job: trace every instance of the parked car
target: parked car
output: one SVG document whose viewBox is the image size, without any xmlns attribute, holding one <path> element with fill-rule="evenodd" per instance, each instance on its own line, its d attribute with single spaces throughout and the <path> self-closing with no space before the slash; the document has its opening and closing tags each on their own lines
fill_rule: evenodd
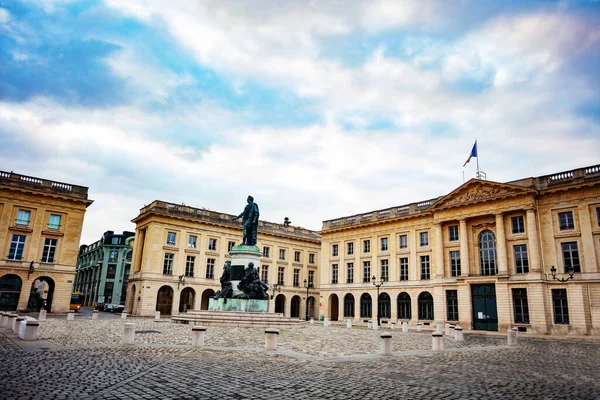
<svg viewBox="0 0 600 400">
<path fill-rule="evenodd" d="M 123 312 L 125 306 L 118 304 L 109 303 L 104 305 L 104 309 L 102 310 L 109 312 L 118 313 Z"/>
<path fill-rule="evenodd" d="M 95 307 L 96 310 L 103 311 L 104 309 L 105 303 L 97 303 L 97 305 Z"/>
<path fill-rule="evenodd" d="M 103 311 L 110 312 L 112 312 L 115 306 L 115 304 L 109 303 L 103 305 Z"/>
</svg>

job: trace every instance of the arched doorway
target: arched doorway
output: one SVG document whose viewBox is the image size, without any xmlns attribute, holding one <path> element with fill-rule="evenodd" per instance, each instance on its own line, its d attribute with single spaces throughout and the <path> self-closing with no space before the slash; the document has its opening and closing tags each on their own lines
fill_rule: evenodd
<svg viewBox="0 0 600 400">
<path fill-rule="evenodd" d="M 411 298 L 409 294 L 405 292 L 403 292 L 398 295 L 397 300 L 398 319 L 402 319 L 411 320 Z"/>
<path fill-rule="evenodd" d="M 201 310 L 208 310 L 209 306 L 209 300 L 215 295 L 215 291 L 212 289 L 207 289 L 202 293 L 201 302 Z"/>
<path fill-rule="evenodd" d="M 331 294 L 329 298 L 329 313 L 331 321 L 336 321 L 338 320 L 339 310 L 339 299 L 337 295 L 335 294 Z"/>
<path fill-rule="evenodd" d="M 12 274 L 8 274 L 0 277 L 0 311 L 17 311 L 18 303 L 22 286 L 22 281 L 20 277 L 16 275 Z"/>
<path fill-rule="evenodd" d="M 180 297 L 179 308 L 179 312 L 187 312 L 187 310 L 195 308 L 194 307 L 195 292 L 193 288 L 186 288 L 181 291 Z"/>
<path fill-rule="evenodd" d="M 353 295 L 351 294 L 346 294 L 344 297 L 344 317 L 350 317 L 350 318 L 354 317 L 355 313 L 354 308 L 355 310 L 355 300 Z"/>
<path fill-rule="evenodd" d="M 157 296 L 156 311 L 160 311 L 161 315 L 170 315 L 172 310 L 173 294 L 173 289 L 169 286 L 164 286 L 159 289 Z"/>
<path fill-rule="evenodd" d="M 391 318 L 391 301 L 390 296 L 386 293 L 384 292 L 379 295 L 378 304 L 378 309 L 380 318 Z"/>
<path fill-rule="evenodd" d="M 291 302 L 291 306 L 290 317 L 293 318 L 300 318 L 300 303 L 301 299 L 298 295 L 292 297 Z"/>
<path fill-rule="evenodd" d="M 308 299 L 308 316 L 309 320 L 311 318 L 316 319 L 315 308 L 315 303 L 316 301 L 314 297 L 312 296 L 311 295 Z"/>
<path fill-rule="evenodd" d="M 285 315 L 284 311 L 285 309 L 285 296 L 282 294 L 280 294 L 276 297 L 275 302 L 275 313 L 281 313 Z"/>
<path fill-rule="evenodd" d="M 371 294 L 365 293 L 361 295 L 360 302 L 360 317 L 363 318 L 371 318 L 372 316 L 372 300 L 370 295 Z"/>
<path fill-rule="evenodd" d="M 48 312 L 52 312 L 52 305 L 55 283 L 53 279 L 49 277 L 43 276 L 35 279 L 31 287 L 31 292 L 28 300 L 27 307 L 30 311 L 39 312 L 43 307 Z M 69 297 L 70 299 L 70 292 Z"/>
<path fill-rule="evenodd" d="M 428 292 L 421 292 L 418 297 L 418 316 L 419 320 L 434 320 L 433 303 L 433 299 L 432 295 Z"/>
<path fill-rule="evenodd" d="M 494 233 L 489 230 L 484 230 L 479 236 L 479 245 L 480 259 L 481 275 L 497 275 L 496 242 Z"/>
</svg>

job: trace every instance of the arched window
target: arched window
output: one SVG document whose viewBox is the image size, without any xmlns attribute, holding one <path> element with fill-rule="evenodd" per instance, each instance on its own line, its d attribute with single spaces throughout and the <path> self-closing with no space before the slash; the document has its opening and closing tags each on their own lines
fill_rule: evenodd
<svg viewBox="0 0 600 400">
<path fill-rule="evenodd" d="M 496 245 L 495 236 L 490 230 L 486 230 L 480 233 L 479 240 L 480 261 L 481 269 L 481 275 L 497 275 Z"/>
<path fill-rule="evenodd" d="M 411 298 L 409 294 L 405 292 L 403 292 L 398 295 L 397 301 L 398 315 L 398 319 L 406 319 L 411 320 Z"/>
<path fill-rule="evenodd" d="M 371 297 L 368 293 L 364 293 L 361 297 L 360 302 L 360 317 L 363 318 L 368 318 L 372 317 L 372 301 Z"/>
<path fill-rule="evenodd" d="M 380 318 L 391 318 L 391 303 L 390 296 L 386 293 L 381 293 L 378 300 L 378 306 L 379 314 Z"/>
<path fill-rule="evenodd" d="M 344 317 L 354 317 L 355 300 L 353 295 L 351 294 L 346 294 L 344 298 Z"/>
<path fill-rule="evenodd" d="M 433 320 L 434 318 L 433 303 L 433 299 L 430 293 L 426 292 L 422 292 L 418 298 L 418 316 L 419 320 Z"/>
</svg>

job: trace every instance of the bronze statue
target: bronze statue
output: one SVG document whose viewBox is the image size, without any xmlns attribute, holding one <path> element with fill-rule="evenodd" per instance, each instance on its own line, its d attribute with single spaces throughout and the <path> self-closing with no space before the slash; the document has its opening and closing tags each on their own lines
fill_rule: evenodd
<svg viewBox="0 0 600 400">
<path fill-rule="evenodd" d="M 230 277 L 231 261 L 226 261 L 224 267 L 223 273 L 220 279 L 221 285 L 221 290 L 217 291 L 217 292 L 213 297 L 214 299 L 225 298 L 223 299 L 231 298 L 233 293 L 232 286 L 230 281 Z"/>
<path fill-rule="evenodd" d="M 252 196 L 248 196 L 247 201 L 248 203 L 245 208 L 243 212 L 238 216 L 233 218 L 234 221 L 242 217 L 243 231 L 243 240 L 242 244 L 252 246 L 256 245 L 257 241 L 257 232 L 259 217 L 259 209 Z"/>
<path fill-rule="evenodd" d="M 236 295 L 235 298 L 266 300 L 269 298 L 266 292 L 268 290 L 268 286 L 266 283 L 262 282 L 257 272 L 254 268 L 254 265 L 251 261 L 246 268 L 244 276 L 238 285 L 238 289 L 243 291 L 245 294 Z"/>
</svg>

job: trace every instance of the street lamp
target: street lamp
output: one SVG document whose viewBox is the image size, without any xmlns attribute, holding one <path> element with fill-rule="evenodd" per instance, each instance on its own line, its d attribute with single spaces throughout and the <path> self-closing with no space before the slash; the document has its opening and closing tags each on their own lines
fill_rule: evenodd
<svg viewBox="0 0 600 400">
<path fill-rule="evenodd" d="M 556 269 L 554 266 L 552 266 L 550 271 L 553 278 L 553 279 L 563 283 L 573 279 L 574 272 L 575 272 L 573 267 L 571 265 L 569 268 L 567 271 L 567 272 L 569 275 L 569 277 L 565 278 L 557 278 L 556 275 L 557 270 Z"/>
<path fill-rule="evenodd" d="M 281 291 L 281 286 L 284 286 L 281 284 L 273 284 L 275 285 L 271 285 L 270 290 L 271 288 L 271 301 L 274 297 L 275 292 L 276 290 L 279 294 Z"/>
<path fill-rule="evenodd" d="M 379 284 L 376 283 L 376 278 L 374 274 L 372 278 L 373 284 L 377 289 L 377 322 L 378 326 L 381 326 L 380 319 L 380 315 L 379 296 L 379 289 L 382 285 L 383 287 L 383 279 L 382 281 L 381 279 Z"/>
<path fill-rule="evenodd" d="M 305 287 L 307 292 L 306 297 L 306 314 L 305 318 L 307 322 L 308 321 L 309 313 L 308 314 L 309 296 L 309 289 L 311 289 L 315 286 L 314 285 L 312 281 L 307 281 L 305 278 L 303 282 L 304 284 L 304 289 Z"/>
<path fill-rule="evenodd" d="M 178 280 L 178 290 L 179 290 L 180 285 L 184 285 L 185 287 L 185 276 L 183 275 L 179 275 Z"/>
</svg>

